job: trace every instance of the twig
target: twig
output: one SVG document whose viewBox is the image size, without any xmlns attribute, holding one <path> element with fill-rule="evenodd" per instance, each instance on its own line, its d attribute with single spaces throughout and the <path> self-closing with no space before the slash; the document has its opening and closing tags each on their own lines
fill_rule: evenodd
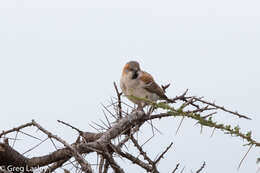
<svg viewBox="0 0 260 173">
<path fill-rule="evenodd" d="M 122 112 L 121 99 L 122 91 L 120 94 L 119 92 L 116 84 L 114 81 L 114 85 L 117 95 L 118 101 L 118 105 L 119 111 L 118 109 L 119 117 L 120 118 L 122 118 Z"/>
<path fill-rule="evenodd" d="M 205 167 L 206 165 L 205 160 L 202 165 L 196 172 L 196 173 L 200 173 Z"/>
<path fill-rule="evenodd" d="M 181 117 L 185 116 L 186 117 L 191 118 L 198 121 L 198 123 L 204 126 L 205 126 L 218 129 L 225 131 L 229 134 L 234 134 L 242 138 L 243 139 L 247 140 L 250 144 L 254 144 L 254 145 L 259 147 L 260 146 L 260 142 L 255 141 L 251 136 L 251 133 L 244 134 L 239 131 L 235 130 L 237 129 L 232 129 L 231 126 L 222 124 L 217 124 L 217 123 L 210 120 L 205 119 L 200 116 L 200 114 L 195 114 L 190 112 L 186 112 L 181 110 L 175 110 L 172 108 L 167 108 L 165 109 L 170 109 L 171 111 L 167 113 L 164 113 L 153 115 L 149 117 L 143 119 L 144 122 L 147 119 L 154 119 L 166 117 L 176 117 L 181 116 Z"/>
<path fill-rule="evenodd" d="M 172 101 L 181 100 L 185 99 L 185 97 L 188 91 L 188 89 L 186 89 L 184 93 L 182 95 L 178 96 L 176 96 L 176 97 L 172 99 Z"/>
<path fill-rule="evenodd" d="M 130 138 L 133 143 L 137 149 L 138 149 L 140 153 L 144 158 L 144 159 L 148 161 L 149 164 L 153 165 L 155 163 L 147 156 L 146 152 L 144 152 L 142 148 L 138 143 L 136 139 L 132 136 Z"/>
<path fill-rule="evenodd" d="M 26 127 L 28 127 L 34 125 L 30 122 L 25 124 L 24 124 L 9 130 L 5 131 L 4 130 L 1 134 L 0 132 L 0 139 L 2 136 L 15 131 L 20 131 L 20 129 L 22 129 Z"/>
<path fill-rule="evenodd" d="M 143 168 L 148 172 L 152 172 L 153 168 L 136 157 L 135 157 L 129 153 L 125 152 L 124 152 L 118 147 L 111 145 L 111 146 L 116 153 L 125 158 L 129 160 L 133 163 L 138 165 Z"/>
<path fill-rule="evenodd" d="M 131 138 L 130 138 L 133 143 L 137 149 L 138 149 L 140 153 L 147 162 L 148 160 L 148 162 L 153 168 L 153 172 L 155 173 L 159 173 L 159 171 L 157 169 L 155 162 L 154 162 L 147 156 L 146 152 L 144 152 L 142 148 L 138 143 L 136 139 L 131 135 Z"/>
<path fill-rule="evenodd" d="M 154 162 L 154 164 L 157 164 L 164 156 L 168 150 L 172 147 L 173 143 L 172 141 L 170 144 L 165 150 Z"/>
<path fill-rule="evenodd" d="M 214 107 L 229 113 L 237 116 L 240 118 L 244 118 L 250 120 L 252 119 L 248 117 L 237 112 L 232 111 L 228 110 L 223 106 L 219 106 L 213 103 L 211 103 L 207 101 L 203 100 L 199 98 L 193 98 L 196 100 L 205 104 L 207 104 Z"/>
<path fill-rule="evenodd" d="M 63 121 L 59 120 L 57 120 L 58 122 L 70 127 L 75 130 L 76 130 L 80 135 L 84 132 L 75 127 Z"/>
<path fill-rule="evenodd" d="M 175 173 L 177 170 L 180 164 L 178 163 L 175 168 L 172 172 L 173 173 Z"/>
<path fill-rule="evenodd" d="M 170 83 L 166 85 L 161 85 L 162 88 L 165 93 L 166 91 L 166 90 L 171 84 Z"/>
</svg>

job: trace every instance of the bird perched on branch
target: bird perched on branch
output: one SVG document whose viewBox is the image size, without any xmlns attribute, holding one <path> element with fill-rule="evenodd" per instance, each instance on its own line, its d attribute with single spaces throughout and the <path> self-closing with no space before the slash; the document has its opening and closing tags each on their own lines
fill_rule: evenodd
<svg viewBox="0 0 260 173">
<path fill-rule="evenodd" d="M 140 98 L 145 98 L 151 100 L 151 101 L 164 100 L 171 102 L 171 101 L 165 94 L 164 90 L 155 82 L 153 78 L 150 74 L 146 72 L 141 70 L 140 67 L 139 63 L 136 61 L 130 61 L 124 66 L 121 77 L 120 82 L 120 86 L 122 90 L 123 93 L 127 96 L 129 100 L 138 105 L 138 108 L 142 108 L 146 105 L 144 101 L 136 99 L 130 97 L 128 96 L 132 96 Z"/>
</svg>

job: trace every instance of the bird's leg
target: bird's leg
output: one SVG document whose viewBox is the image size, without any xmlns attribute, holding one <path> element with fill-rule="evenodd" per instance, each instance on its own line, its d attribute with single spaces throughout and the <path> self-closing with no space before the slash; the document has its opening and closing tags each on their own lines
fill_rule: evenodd
<svg viewBox="0 0 260 173">
<path fill-rule="evenodd" d="M 144 113 L 143 107 L 145 107 L 141 104 L 143 103 L 139 103 L 137 109 L 139 111 L 143 111 Z"/>
</svg>

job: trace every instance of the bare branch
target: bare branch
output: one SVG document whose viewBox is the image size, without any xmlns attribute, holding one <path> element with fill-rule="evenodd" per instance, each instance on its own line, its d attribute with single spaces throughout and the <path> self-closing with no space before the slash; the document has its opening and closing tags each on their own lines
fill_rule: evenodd
<svg viewBox="0 0 260 173">
<path fill-rule="evenodd" d="M 123 167 L 116 162 L 115 158 L 118 156 L 125 161 L 129 161 L 138 166 L 147 172 L 159 173 L 157 166 L 158 164 L 173 145 L 172 143 L 158 156 L 153 161 L 144 150 L 144 145 L 150 141 L 155 135 L 155 134 L 142 145 L 140 145 L 138 140 L 132 135 L 139 131 L 141 126 L 146 123 L 150 123 L 150 120 L 159 119 L 169 117 L 182 117 L 180 125 L 185 117 L 192 119 L 202 126 L 220 130 L 233 136 L 237 136 L 248 141 L 250 146 L 249 150 L 240 162 L 239 167 L 250 150 L 253 146 L 260 146 L 260 143 L 251 137 L 251 132 L 241 133 L 239 126 L 233 127 L 212 121 L 217 111 L 224 111 L 230 114 L 233 114 L 241 118 L 249 119 L 248 117 L 233 111 L 230 111 L 223 107 L 210 102 L 204 101 L 202 97 L 187 96 L 188 89 L 179 96 L 177 96 L 169 102 L 155 102 L 142 98 L 137 98 L 152 105 L 147 114 L 138 110 L 134 110 L 129 114 L 128 108 L 132 111 L 132 107 L 121 101 L 121 94 L 114 82 L 115 91 L 116 89 L 117 98 L 111 98 L 111 103 L 107 106 L 102 105 L 106 111 L 104 113 L 106 120 L 100 120 L 99 124 L 94 122 L 95 128 L 100 133 L 85 132 L 59 119 L 58 122 L 68 126 L 79 133 L 77 140 L 72 144 L 68 143 L 60 137 L 53 134 L 34 121 L 0 133 L 0 137 L 4 136 L 5 143 L 0 143 L 0 165 L 7 165 L 12 163 L 13 166 L 31 167 L 44 166 L 49 166 L 45 173 L 49 173 L 68 164 L 75 168 L 77 173 L 82 171 L 89 173 L 93 173 L 91 166 L 84 158 L 88 153 L 96 153 L 97 158 L 101 158 L 97 163 L 98 173 L 107 173 L 110 168 L 117 173 L 124 173 Z M 36 148 L 42 143 L 49 138 L 56 150 L 46 155 L 30 158 L 25 157 L 14 149 L 10 147 L 7 140 L 13 138 L 5 137 L 11 133 L 15 134 L 13 145 L 18 146 L 17 135 L 27 135 L 42 142 L 25 152 L 31 151 Z M 30 126 L 34 126 L 49 137 L 44 140 L 30 134 L 23 132 L 22 129 Z M 131 154 L 130 150 L 133 145 L 139 150 L 138 156 Z M 54 143 L 54 139 L 63 144 L 64 148 L 58 149 Z M 123 148 L 123 146 L 127 146 L 130 138 L 133 144 L 129 147 Z M 201 172 L 205 166 L 205 161 L 197 172 Z M 180 164 L 178 163 L 172 173 L 176 172 Z M 155 114 L 153 110 L 158 110 L 162 113 Z M 164 91 L 170 86 L 168 85 L 162 87 Z M 151 125 L 153 130 L 160 130 Z M 106 112 L 112 116 L 107 117 Z M 72 156 L 76 159 L 71 161 Z M 115 122 L 109 120 L 114 118 Z M 185 167 L 180 171 L 184 172 Z M 122 109 L 126 107 L 126 111 Z M 126 136 L 123 138 L 120 136 Z"/>
<path fill-rule="evenodd" d="M 80 135 L 84 132 L 75 127 L 71 125 L 70 124 L 60 120 L 57 120 L 58 122 L 70 127 L 75 130 L 76 130 Z"/>
<path fill-rule="evenodd" d="M 113 154 L 110 154 L 106 149 L 102 149 L 105 150 L 102 154 L 104 157 L 108 162 L 112 169 L 113 169 L 115 173 L 125 173 L 123 169 L 117 164 L 112 155 Z"/>
<path fill-rule="evenodd" d="M 71 150 L 73 155 L 78 162 L 81 166 L 83 171 L 87 173 L 91 173 L 93 172 L 91 167 L 75 149 L 69 144 L 65 141 L 59 137 L 55 135 L 54 135 L 50 132 L 45 129 L 40 125 L 33 120 L 32 119 L 32 124 L 38 128 L 40 130 L 45 133 L 48 137 L 53 138 L 60 142 L 65 146 Z"/>
<path fill-rule="evenodd" d="M 19 131 L 24 128 L 27 127 L 34 125 L 30 122 L 25 124 L 24 124 L 9 130 L 5 131 L 4 131 L 0 134 L 0 138 L 4 135 L 5 135 L 12 132 Z"/>
<path fill-rule="evenodd" d="M 128 152 L 124 152 L 118 147 L 111 145 L 114 151 L 121 156 L 129 160 L 133 163 L 138 165 L 143 168 L 148 172 L 152 172 L 153 168 L 148 164 L 147 164 L 136 157 L 135 157 L 129 153 Z"/>
<path fill-rule="evenodd" d="M 144 152 L 142 148 L 138 143 L 136 139 L 132 136 L 130 137 L 132 138 L 130 138 L 133 143 L 137 149 L 138 149 L 140 153 L 144 158 L 144 159 L 148 161 L 149 164 L 154 165 L 154 162 L 147 156 L 146 152 Z"/>
</svg>

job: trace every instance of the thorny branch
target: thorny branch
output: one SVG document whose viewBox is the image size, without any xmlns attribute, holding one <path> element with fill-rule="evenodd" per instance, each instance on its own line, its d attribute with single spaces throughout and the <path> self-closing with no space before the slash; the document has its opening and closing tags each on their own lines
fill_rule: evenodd
<svg viewBox="0 0 260 173">
<path fill-rule="evenodd" d="M 5 167 L 11 164 L 15 167 L 19 166 L 31 168 L 37 166 L 41 167 L 48 166 L 44 173 L 50 173 L 60 168 L 67 171 L 72 169 L 65 169 L 66 166 L 70 166 L 79 172 L 83 171 L 88 173 L 95 172 L 94 168 L 84 157 L 90 153 L 95 153 L 100 159 L 96 168 L 98 173 L 107 173 L 110 168 L 117 173 L 125 173 L 124 169 L 117 160 L 119 156 L 122 160 L 127 160 L 133 164 L 138 166 L 147 172 L 160 173 L 157 167 L 174 143 L 171 143 L 156 159 L 151 159 L 145 151 L 143 147 L 133 135 L 139 131 L 142 125 L 155 119 L 159 119 L 169 117 L 176 117 L 189 118 L 195 120 L 198 124 L 212 128 L 221 130 L 231 135 L 240 137 L 248 141 L 248 145 L 259 147 L 260 143 L 253 139 L 251 132 L 242 133 L 239 126 L 233 127 L 229 125 L 219 124 L 213 120 L 213 115 L 216 116 L 219 110 L 227 113 L 232 114 L 240 118 L 250 119 L 249 117 L 234 111 L 228 110 L 223 106 L 219 106 L 214 103 L 208 102 L 201 97 L 187 96 L 188 90 L 178 96 L 171 99 L 171 102 L 161 102 L 157 103 L 143 98 L 133 98 L 143 100 L 152 106 L 152 110 L 158 109 L 161 113 L 152 113 L 153 111 L 144 112 L 135 110 L 121 99 L 122 93 L 120 93 L 115 83 L 114 84 L 117 96 L 116 101 L 112 100 L 110 106 L 103 106 L 107 114 L 104 111 L 105 121 L 100 120 L 102 124 L 94 123 L 94 128 L 99 132 L 85 132 L 70 124 L 60 120 L 57 121 L 77 131 L 79 134 L 77 141 L 71 144 L 44 128 L 34 120 L 30 122 L 0 133 L 0 137 L 6 142 L 0 142 L 0 166 Z M 25 128 L 32 128 L 32 126 L 44 133 L 51 141 L 56 150 L 43 156 L 28 158 L 24 156 L 14 148 L 19 142 L 17 138 L 18 134 L 28 136 L 41 142 L 26 152 L 31 153 L 45 141 L 36 136 L 22 131 Z M 140 152 L 138 156 L 129 152 L 130 149 L 125 144 L 132 141 L 134 147 Z M 63 144 L 64 148 L 57 149 L 55 140 Z M 205 161 L 202 166 L 197 171 L 197 173 L 202 171 L 205 166 Z M 13 146 L 9 146 L 8 140 L 14 140 Z M 171 85 L 162 86 L 164 92 Z M 178 163 L 172 172 L 176 172 L 180 164 Z M 13 133 L 15 134 L 15 139 L 8 136 Z M 154 124 L 151 128 L 155 129 Z M 78 167 L 80 164 L 80 170 Z"/>
<path fill-rule="evenodd" d="M 69 144 L 65 141 L 59 137 L 55 135 L 54 135 L 50 132 L 45 129 L 40 125 L 33 120 L 32 121 L 33 125 L 35 126 L 49 137 L 52 138 L 53 138 L 60 142 L 66 147 L 70 150 L 71 150 L 72 154 L 81 166 L 83 171 L 87 173 L 91 173 L 93 172 L 91 166 L 87 163 L 79 152 Z"/>
</svg>

